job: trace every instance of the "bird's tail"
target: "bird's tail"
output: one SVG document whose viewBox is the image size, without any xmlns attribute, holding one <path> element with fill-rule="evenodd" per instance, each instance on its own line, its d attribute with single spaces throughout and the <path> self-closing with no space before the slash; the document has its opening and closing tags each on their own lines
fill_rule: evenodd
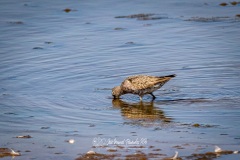
<svg viewBox="0 0 240 160">
<path fill-rule="evenodd" d="M 176 74 L 171 74 L 173 75 L 161 76 L 158 78 L 171 78 L 176 77 Z"/>
<path fill-rule="evenodd" d="M 170 78 L 176 77 L 176 74 L 171 74 L 173 75 L 164 76 L 167 77 L 172 77 Z"/>
<path fill-rule="evenodd" d="M 156 83 L 157 84 L 161 83 L 161 87 L 162 86 L 172 78 L 176 76 L 177 75 L 174 74 L 170 75 L 158 77 L 158 79 Z"/>
</svg>

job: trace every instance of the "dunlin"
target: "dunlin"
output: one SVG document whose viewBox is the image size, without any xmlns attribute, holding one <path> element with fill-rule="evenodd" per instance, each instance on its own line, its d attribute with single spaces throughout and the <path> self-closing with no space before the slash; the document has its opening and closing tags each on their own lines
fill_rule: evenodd
<svg viewBox="0 0 240 160">
<path fill-rule="evenodd" d="M 112 94 L 115 100 L 116 99 L 120 98 L 121 95 L 130 93 L 133 94 L 139 95 L 141 101 L 142 99 L 142 97 L 146 94 L 150 94 L 153 98 L 153 99 L 157 98 L 151 93 L 159 89 L 160 88 L 167 82 L 172 78 L 176 76 L 174 73 L 174 75 L 162 76 L 155 76 L 141 75 L 131 76 L 127 78 L 122 82 L 120 86 L 117 86 L 112 89 Z"/>
</svg>

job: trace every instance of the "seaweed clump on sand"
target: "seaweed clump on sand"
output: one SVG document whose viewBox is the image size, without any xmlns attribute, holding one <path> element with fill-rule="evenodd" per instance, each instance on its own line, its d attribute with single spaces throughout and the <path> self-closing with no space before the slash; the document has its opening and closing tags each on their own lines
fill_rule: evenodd
<svg viewBox="0 0 240 160">
<path fill-rule="evenodd" d="M 222 16 L 224 17 L 190 17 L 192 18 L 185 20 L 187 21 L 202 22 L 218 22 L 225 21 L 230 19 L 230 17 L 226 16 Z"/>
<path fill-rule="evenodd" d="M 200 128 L 210 128 L 217 127 L 217 125 L 213 125 L 205 124 L 207 125 L 203 124 L 196 123 L 191 125 L 193 126 L 191 127 Z"/>
<path fill-rule="evenodd" d="M 218 4 L 221 6 L 225 6 L 229 5 L 225 2 Z"/>
<path fill-rule="evenodd" d="M 240 2 L 234 1 L 233 2 L 229 2 L 230 4 L 234 6 L 238 4 L 240 4 Z M 229 4 L 225 2 L 223 2 L 218 5 L 223 6 L 227 6 Z"/>
<path fill-rule="evenodd" d="M 104 160 L 121 159 L 137 159 L 141 160 L 156 159 L 161 159 L 166 156 L 165 154 L 157 153 L 149 153 L 147 154 L 139 150 L 134 153 L 125 155 L 124 155 L 116 153 L 114 154 L 106 154 L 98 153 L 94 151 L 89 151 L 85 154 L 84 154 L 74 160 L 84 160 L 88 159 L 95 160 L 104 159 Z M 183 160 L 179 157 L 176 156 L 178 155 L 175 155 L 175 160 Z M 164 160 L 168 160 L 173 158 L 172 157 L 170 158 L 164 158 Z"/>
<path fill-rule="evenodd" d="M 16 138 L 33 138 L 29 135 L 25 135 L 23 136 L 16 136 Z"/>
<path fill-rule="evenodd" d="M 77 158 L 76 160 L 84 160 L 88 159 L 93 160 L 98 160 L 102 159 L 109 160 L 113 159 L 118 155 L 112 154 L 104 154 L 92 152 L 90 154 L 90 152 L 88 153 L 83 155 Z"/>
<path fill-rule="evenodd" d="M 14 156 L 12 157 L 16 156 L 20 156 L 21 154 L 17 152 L 16 153 L 13 149 L 9 148 L 0 148 L 0 158 L 7 156 Z"/>
<path fill-rule="evenodd" d="M 24 24 L 24 22 L 20 21 L 11 21 L 7 23 L 11 24 L 20 25 Z"/>
<path fill-rule="evenodd" d="M 233 5 L 236 5 L 240 2 L 232 1 L 234 2 L 229 2 Z"/>
<path fill-rule="evenodd" d="M 140 152 L 138 152 L 134 154 L 126 155 L 126 159 L 136 159 L 147 160 L 148 158 L 146 154 L 142 152 L 138 151 Z"/>
<path fill-rule="evenodd" d="M 162 19 L 165 17 L 156 16 L 156 14 L 151 13 L 143 14 L 145 13 L 141 13 L 139 14 L 135 14 L 124 16 L 117 16 L 114 18 L 127 18 L 141 20 L 153 20 Z"/>
<path fill-rule="evenodd" d="M 195 153 L 190 156 L 187 157 L 187 159 L 197 159 L 206 160 L 210 160 L 218 157 L 217 156 L 215 153 L 211 152 L 206 152 L 208 153 L 198 154 Z"/>
</svg>

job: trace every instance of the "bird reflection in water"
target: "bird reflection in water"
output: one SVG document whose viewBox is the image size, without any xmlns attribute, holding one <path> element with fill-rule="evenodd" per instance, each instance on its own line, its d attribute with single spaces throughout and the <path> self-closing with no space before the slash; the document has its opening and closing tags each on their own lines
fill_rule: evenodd
<svg viewBox="0 0 240 160">
<path fill-rule="evenodd" d="M 115 108 L 119 108 L 121 111 L 122 116 L 127 119 L 130 120 L 134 121 L 134 123 L 138 122 L 161 122 L 161 124 L 167 124 L 173 121 L 172 120 L 172 119 L 168 117 L 166 117 L 164 111 L 156 107 L 154 107 L 154 103 L 153 101 L 149 102 L 143 102 L 141 101 L 137 103 L 132 103 L 126 102 L 120 99 L 113 99 L 112 102 L 113 107 Z M 148 124 L 150 123 L 146 123 Z"/>
</svg>

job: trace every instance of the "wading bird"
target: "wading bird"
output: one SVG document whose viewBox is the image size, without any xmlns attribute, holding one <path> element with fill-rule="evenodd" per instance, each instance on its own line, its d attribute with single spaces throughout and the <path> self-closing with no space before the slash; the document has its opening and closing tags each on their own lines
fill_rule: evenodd
<svg viewBox="0 0 240 160">
<path fill-rule="evenodd" d="M 141 75 L 137 75 L 128 77 L 122 82 L 120 86 L 117 86 L 112 89 L 112 94 L 115 100 L 116 99 L 120 98 L 121 95 L 131 93 L 129 94 L 134 94 L 139 95 L 141 101 L 142 101 L 142 97 L 146 94 L 150 94 L 153 98 L 153 99 L 157 98 L 152 93 L 160 88 L 167 82 L 172 78 L 176 76 L 174 73 L 173 75 L 163 76 L 155 76 Z"/>
</svg>

